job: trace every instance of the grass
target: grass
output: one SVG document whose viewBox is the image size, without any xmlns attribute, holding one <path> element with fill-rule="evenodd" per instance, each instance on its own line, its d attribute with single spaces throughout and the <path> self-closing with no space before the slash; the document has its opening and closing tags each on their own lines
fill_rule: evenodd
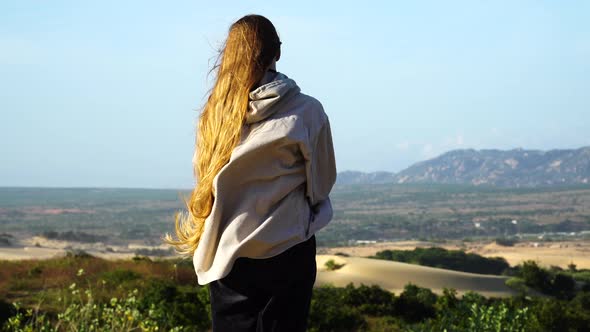
<svg viewBox="0 0 590 332">
<path fill-rule="evenodd" d="M 85 271 L 84 286 L 90 286 L 95 291 L 94 298 L 107 298 L 111 296 L 124 296 L 127 291 L 136 287 L 141 288 L 150 279 L 170 280 L 179 285 L 197 285 L 197 280 L 192 265 L 180 260 L 152 260 L 146 259 L 109 261 L 94 257 L 84 257 L 71 256 L 44 260 L 0 261 L 0 298 L 8 302 L 18 301 L 26 305 L 35 303 L 41 299 L 46 307 L 54 307 L 58 305 L 58 294 L 61 290 L 66 289 L 74 282 L 80 282 L 77 276 L 80 270 Z"/>
</svg>

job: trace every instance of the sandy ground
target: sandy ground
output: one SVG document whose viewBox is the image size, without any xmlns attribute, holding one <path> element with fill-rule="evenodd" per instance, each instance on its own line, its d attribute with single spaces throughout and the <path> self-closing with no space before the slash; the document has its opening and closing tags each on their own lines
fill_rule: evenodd
<svg viewBox="0 0 590 332">
<path fill-rule="evenodd" d="M 496 297 L 506 297 L 515 294 L 512 290 L 505 285 L 506 277 L 473 274 L 395 262 L 358 257 L 344 257 L 332 255 L 318 255 L 316 259 L 318 270 L 316 285 L 331 284 L 335 286 L 345 286 L 351 282 L 357 286 L 361 284 L 370 285 L 376 284 L 383 288 L 398 294 L 402 292 L 405 285 L 411 283 L 423 287 L 430 288 L 433 292 L 441 294 L 444 287 L 456 289 L 459 294 L 463 294 L 468 291 L 475 291 L 485 296 Z M 338 264 L 345 264 L 342 268 L 332 271 L 326 270 L 324 263 L 331 258 Z"/>
<path fill-rule="evenodd" d="M 442 247 L 448 249 L 461 249 L 487 257 L 493 257 L 497 256 L 505 258 L 511 266 L 517 265 L 525 260 L 534 260 L 547 267 L 553 265 L 567 268 L 567 265 L 573 262 L 579 269 L 590 269 L 590 241 L 539 242 L 523 242 L 511 247 L 500 246 L 494 243 L 455 243 L 443 244 L 415 241 L 403 241 L 401 242 L 387 242 L 356 246 L 332 248 L 325 249 L 322 253 L 328 254 L 343 253 L 353 256 L 367 257 L 373 255 L 382 250 L 411 250 L 417 247 Z"/>
<path fill-rule="evenodd" d="M 380 243 L 357 246 L 333 248 L 320 248 L 316 259 L 318 268 L 316 285 L 331 284 L 335 286 L 344 286 L 350 283 L 370 285 L 376 284 L 383 288 L 398 294 L 402 292 L 405 285 L 411 282 L 419 286 L 432 289 L 436 293 L 442 293 L 444 287 L 455 288 L 460 295 L 471 290 L 486 296 L 501 297 L 510 296 L 515 293 L 505 285 L 506 277 L 474 274 L 388 261 L 364 258 L 382 250 L 391 249 L 410 250 L 417 247 L 441 246 L 450 249 L 460 249 L 486 256 L 500 256 L 505 258 L 512 266 L 528 259 L 536 260 L 545 266 L 554 265 L 565 267 L 573 261 L 579 268 L 590 268 L 590 242 L 520 243 L 513 247 L 498 246 L 494 243 L 448 243 L 443 245 L 432 243 L 413 241 Z M 84 250 L 92 255 L 107 259 L 128 259 L 135 256 L 135 249 L 165 249 L 165 247 L 153 247 L 136 245 L 118 246 L 106 246 L 100 243 L 88 244 L 49 240 L 35 237 L 21 240 L 12 246 L 0 247 L 0 260 L 45 259 L 62 256 L 71 248 Z M 329 272 L 325 267 L 325 262 L 330 259 L 344 266 L 339 269 Z M 335 255 L 335 253 L 345 253 L 351 257 Z"/>
<path fill-rule="evenodd" d="M 168 247 L 164 245 L 158 246 L 149 246 L 133 244 L 129 244 L 125 246 L 118 246 L 106 245 L 102 243 L 84 243 L 64 241 L 50 240 L 41 237 L 35 236 L 33 237 L 19 240 L 11 246 L 0 247 L 0 260 L 46 259 L 63 256 L 71 249 L 82 250 L 94 256 L 106 259 L 129 259 L 135 256 L 135 250 L 140 249 L 159 249 L 166 250 Z"/>
<path fill-rule="evenodd" d="M 402 292 L 405 285 L 411 282 L 419 286 L 429 288 L 436 293 L 441 293 L 444 287 L 453 288 L 457 290 L 460 295 L 468 291 L 475 291 L 485 296 L 502 297 L 509 296 L 514 293 L 504 284 L 506 278 L 466 273 L 402 263 L 394 262 L 358 257 L 344 257 L 332 255 L 318 255 L 316 259 L 318 270 L 316 286 L 330 284 L 336 286 L 345 286 L 351 282 L 356 285 L 378 285 L 382 288 L 398 294 Z M 0 248 L 0 259 L 12 260 L 33 259 L 46 259 L 65 255 L 67 250 L 56 248 L 23 247 L 7 248 Z M 90 254 L 107 259 L 128 259 L 135 255 L 130 252 L 104 252 L 93 250 L 87 250 Z M 332 259 L 337 263 L 345 265 L 339 269 L 332 272 L 325 269 L 325 261 Z"/>
</svg>

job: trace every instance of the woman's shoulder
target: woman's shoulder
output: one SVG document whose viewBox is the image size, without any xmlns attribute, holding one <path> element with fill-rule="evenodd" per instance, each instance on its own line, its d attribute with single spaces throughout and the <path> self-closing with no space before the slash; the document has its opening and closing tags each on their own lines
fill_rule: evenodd
<svg viewBox="0 0 590 332">
<path fill-rule="evenodd" d="M 300 124 L 310 128 L 320 127 L 327 121 L 328 117 L 321 102 L 316 98 L 301 92 L 299 92 L 285 107 L 283 114 L 285 117 L 297 122 Z"/>
</svg>

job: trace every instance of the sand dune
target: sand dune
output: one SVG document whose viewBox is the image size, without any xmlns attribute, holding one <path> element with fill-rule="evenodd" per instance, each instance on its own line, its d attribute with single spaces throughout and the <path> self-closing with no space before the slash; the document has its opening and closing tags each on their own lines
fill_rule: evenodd
<svg viewBox="0 0 590 332">
<path fill-rule="evenodd" d="M 318 270 L 316 285 L 331 284 L 335 286 L 344 286 L 351 282 L 357 285 L 363 284 L 370 285 L 375 284 L 383 288 L 398 294 L 402 292 L 405 285 L 411 282 L 419 286 L 429 288 L 436 293 L 441 293 L 445 287 L 456 289 L 460 295 L 468 291 L 474 291 L 485 296 L 496 297 L 507 297 L 516 293 L 505 285 L 506 277 L 474 274 L 388 261 L 357 257 L 345 257 L 330 255 L 318 255 L 316 259 Z M 337 263 L 346 265 L 336 271 L 327 271 L 324 264 L 328 259 L 332 259 Z"/>
<path fill-rule="evenodd" d="M 370 285 L 378 285 L 382 288 L 398 294 L 402 292 L 405 285 L 411 282 L 419 286 L 429 288 L 436 293 L 442 293 L 444 287 L 456 289 L 460 295 L 468 291 L 475 291 L 485 296 L 496 297 L 503 297 L 510 296 L 515 293 L 504 284 L 506 277 L 473 274 L 409 264 L 358 257 L 344 257 L 333 255 L 317 255 L 316 259 L 318 270 L 316 286 L 330 284 L 337 286 L 345 286 L 351 282 L 357 286 L 361 284 Z M 7 260 L 36 259 L 46 259 L 65 255 L 66 250 L 54 248 L 22 247 L 14 248 L 0 248 L 0 259 Z M 133 257 L 133 253 L 121 253 L 89 251 L 90 254 L 106 259 L 128 259 Z M 332 259 L 339 264 L 344 264 L 343 268 L 333 271 L 328 271 L 325 267 L 325 261 Z"/>
<path fill-rule="evenodd" d="M 455 288 L 460 295 L 468 291 L 474 291 L 486 296 L 497 297 L 511 296 L 516 293 L 505 285 L 506 277 L 474 274 L 389 261 L 359 257 L 355 257 L 351 251 L 364 250 L 363 254 L 373 254 L 377 251 L 384 249 L 388 246 L 379 244 L 373 247 L 329 248 L 333 252 L 348 252 L 354 256 L 348 257 L 319 254 L 316 258 L 318 269 L 316 285 L 331 284 L 335 286 L 344 286 L 350 283 L 357 285 L 363 284 L 370 285 L 376 284 L 383 288 L 398 294 L 402 292 L 405 285 L 413 283 L 419 286 L 429 288 L 440 295 L 444 288 Z M 12 246 L 0 248 L 0 259 L 5 260 L 36 259 L 45 259 L 65 255 L 69 248 L 82 249 L 92 255 L 107 259 L 129 259 L 133 257 L 138 245 L 114 246 L 108 251 L 104 244 L 87 244 L 68 242 L 48 241 L 37 237 L 26 239 Z M 465 249 L 487 256 L 503 256 L 512 264 L 523 259 L 528 255 L 534 255 L 546 263 L 558 265 L 565 265 L 571 261 L 571 256 L 566 254 L 566 249 L 574 250 L 579 254 L 586 251 L 589 247 L 578 244 L 565 249 L 563 245 L 556 248 L 502 247 L 492 244 L 484 244 Z M 337 263 L 345 265 L 336 271 L 328 271 L 325 267 L 325 262 L 331 258 Z M 393 245 L 402 248 L 416 247 L 417 243 L 397 243 Z M 148 247 L 155 250 L 161 247 Z M 581 261 L 576 259 L 576 263 Z"/>
<path fill-rule="evenodd" d="M 450 241 L 445 244 L 427 242 L 413 241 L 386 242 L 367 245 L 330 248 L 323 250 L 323 253 L 332 254 L 340 252 L 348 254 L 352 256 L 359 256 L 364 257 L 374 255 L 380 251 L 389 249 L 394 250 L 412 250 L 417 247 L 442 247 L 451 250 L 462 250 L 488 257 L 504 257 L 510 265 L 514 266 L 519 264 L 526 260 L 534 260 L 546 267 L 553 265 L 565 268 L 572 262 L 580 269 L 590 269 L 590 241 L 581 241 L 543 242 L 525 242 L 519 243 L 512 247 L 500 246 L 494 243 L 463 243 Z"/>
</svg>

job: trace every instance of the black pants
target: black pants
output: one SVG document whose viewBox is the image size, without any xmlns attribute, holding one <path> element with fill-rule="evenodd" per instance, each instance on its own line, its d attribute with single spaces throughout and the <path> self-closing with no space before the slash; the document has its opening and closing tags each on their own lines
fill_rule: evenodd
<svg viewBox="0 0 590 332">
<path fill-rule="evenodd" d="M 224 278 L 209 283 L 213 331 L 218 332 L 247 331 L 306 331 L 313 285 L 316 277 L 316 264 L 315 260 L 316 248 L 315 235 L 308 240 L 298 244 L 278 255 L 267 259 L 238 258 L 229 274 Z"/>
</svg>

